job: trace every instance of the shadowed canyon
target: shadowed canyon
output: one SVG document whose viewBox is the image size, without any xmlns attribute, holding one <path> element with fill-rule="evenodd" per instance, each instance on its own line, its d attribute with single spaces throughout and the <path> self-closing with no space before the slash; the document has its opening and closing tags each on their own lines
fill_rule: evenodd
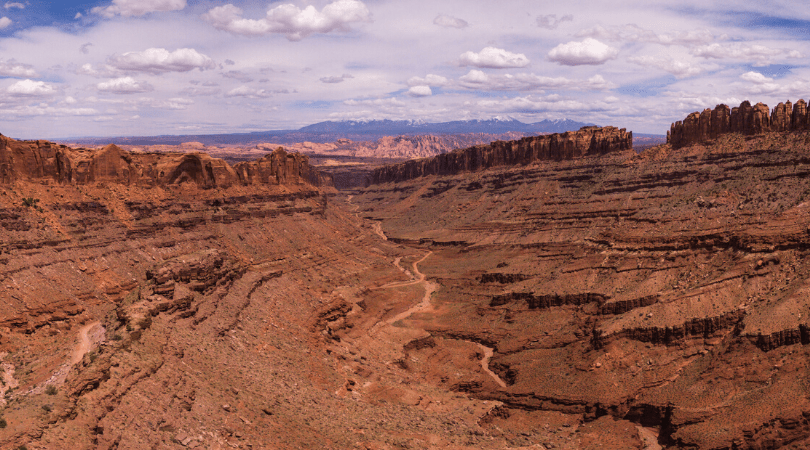
<svg viewBox="0 0 810 450">
<path fill-rule="evenodd" d="M 304 155 L 279 149 L 234 165 L 203 153 L 136 152 L 110 145 L 96 150 L 0 137 L 0 299 L 0 447 L 33 449 L 294 448 L 371 449 L 797 449 L 810 447 L 810 262 L 810 134 L 804 101 L 790 106 L 719 106 L 672 124 L 668 143 L 635 152 L 629 130 L 605 127 L 484 144 L 369 170 L 366 187 L 342 191 Z"/>
</svg>

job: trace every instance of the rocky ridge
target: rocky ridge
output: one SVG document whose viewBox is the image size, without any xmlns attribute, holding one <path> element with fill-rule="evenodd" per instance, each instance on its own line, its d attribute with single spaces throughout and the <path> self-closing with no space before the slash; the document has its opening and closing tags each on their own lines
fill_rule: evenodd
<svg viewBox="0 0 810 450">
<path fill-rule="evenodd" d="M 801 131 L 810 129 L 810 117 L 807 113 L 807 103 L 801 98 L 794 105 L 789 101 L 778 104 L 772 111 L 763 102 L 752 106 L 750 102 L 746 100 L 737 107 L 730 108 L 724 104 L 717 105 L 713 110 L 708 108 L 701 112 L 694 112 L 688 115 L 684 120 L 673 123 L 667 134 L 667 141 L 675 148 L 707 142 L 727 133 L 739 133 L 745 135 L 754 135 L 770 132 Z"/>
<path fill-rule="evenodd" d="M 280 185 L 295 184 L 326 185 L 330 183 L 329 177 L 311 168 L 307 156 L 297 153 L 288 153 L 280 147 L 258 160 L 238 163 L 232 167 L 226 162 L 203 153 L 143 153 L 127 152 L 112 144 L 100 150 L 76 149 L 46 141 L 17 141 L 0 135 L 0 183 L 7 184 L 19 181 L 55 182 L 80 185 L 101 182 L 143 185 L 171 185 L 186 182 L 193 182 L 202 187 L 209 188 L 259 184 Z"/>
<path fill-rule="evenodd" d="M 399 164 L 386 166 L 373 171 L 369 178 L 369 184 L 403 181 L 429 175 L 450 175 L 462 172 L 473 171 L 499 166 L 525 164 L 542 160 L 565 160 L 590 155 L 603 155 L 613 152 L 632 149 L 632 132 L 612 127 L 584 127 L 578 131 L 523 138 L 519 140 L 506 142 L 500 141 L 459 150 L 429 158 L 409 161 Z"/>
</svg>

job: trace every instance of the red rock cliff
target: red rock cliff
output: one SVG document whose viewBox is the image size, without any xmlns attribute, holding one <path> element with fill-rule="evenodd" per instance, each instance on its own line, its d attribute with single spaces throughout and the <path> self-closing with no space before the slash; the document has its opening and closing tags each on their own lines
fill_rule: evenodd
<svg viewBox="0 0 810 450">
<path fill-rule="evenodd" d="M 667 140 L 675 149 L 693 144 L 710 141 L 725 133 L 738 133 L 750 135 L 772 132 L 778 132 L 810 129 L 810 121 L 807 112 L 807 106 L 805 100 L 800 100 L 793 105 L 789 100 L 785 103 L 780 103 L 771 111 L 766 104 L 761 103 L 751 106 L 750 101 L 745 101 L 738 107 L 731 108 L 723 104 L 717 105 L 714 110 L 706 109 L 702 113 L 694 112 L 688 115 L 684 120 L 673 123 L 667 135 Z"/>
<path fill-rule="evenodd" d="M 100 150 L 75 149 L 45 141 L 18 141 L 0 135 L 0 183 L 7 184 L 17 180 L 25 181 L 50 180 L 65 184 L 84 184 L 96 182 L 109 182 L 125 184 L 166 185 L 193 182 L 203 188 L 226 187 L 238 184 L 246 185 L 261 184 L 289 185 L 306 183 L 315 186 L 331 185 L 331 178 L 311 167 L 307 156 L 296 153 L 289 154 L 281 148 L 257 161 L 238 163 L 234 168 L 222 160 L 203 153 L 129 153 L 112 144 Z"/>
<path fill-rule="evenodd" d="M 413 160 L 398 164 L 385 166 L 374 171 L 369 178 L 369 184 L 402 181 L 428 175 L 449 175 L 465 171 L 475 171 L 496 166 L 526 164 L 539 160 L 556 160 L 571 159 L 588 155 L 600 155 L 616 151 L 632 149 L 632 132 L 614 127 L 584 127 L 578 131 L 523 138 L 515 141 L 497 141 L 487 145 L 483 145 L 462 149 L 428 158 Z"/>
</svg>

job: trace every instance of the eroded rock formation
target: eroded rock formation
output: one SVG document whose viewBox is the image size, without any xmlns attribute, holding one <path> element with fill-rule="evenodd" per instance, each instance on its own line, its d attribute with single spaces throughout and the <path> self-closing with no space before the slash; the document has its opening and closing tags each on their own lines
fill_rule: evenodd
<svg viewBox="0 0 810 450">
<path fill-rule="evenodd" d="M 706 109 L 702 112 L 694 112 L 688 115 L 684 120 L 673 123 L 667 134 L 667 140 L 675 149 L 697 143 L 705 143 L 727 133 L 740 133 L 746 135 L 752 135 L 770 132 L 797 131 L 810 129 L 810 123 L 808 119 L 806 102 L 801 99 L 794 104 L 789 101 L 785 103 L 780 103 L 771 111 L 766 104 L 761 103 L 751 106 L 749 101 L 742 102 L 739 107 L 730 108 L 724 104 L 717 105 L 714 110 Z"/>
<path fill-rule="evenodd" d="M 16 181 L 41 181 L 46 180 L 69 184 L 84 184 L 96 182 L 110 182 L 122 184 L 157 185 L 173 185 L 191 181 L 201 187 L 208 188 L 258 184 L 289 185 L 306 183 L 315 186 L 331 185 L 330 177 L 310 167 L 308 156 L 297 153 L 288 153 L 280 147 L 260 160 L 238 163 L 234 168 L 221 159 L 214 158 L 204 153 L 147 153 L 127 152 L 112 144 L 100 150 L 75 149 L 45 141 L 18 141 L 0 135 L 0 183 L 7 184 Z"/>
<path fill-rule="evenodd" d="M 484 169 L 497 166 L 525 164 L 540 160 L 565 160 L 590 155 L 601 155 L 618 151 L 632 149 L 632 132 L 612 127 L 584 127 L 578 131 L 523 138 L 519 140 L 506 142 L 500 141 L 459 150 L 429 158 L 408 161 L 400 164 L 386 166 L 376 170 L 370 175 L 369 184 L 403 181 L 429 175 L 448 175 Z"/>
</svg>

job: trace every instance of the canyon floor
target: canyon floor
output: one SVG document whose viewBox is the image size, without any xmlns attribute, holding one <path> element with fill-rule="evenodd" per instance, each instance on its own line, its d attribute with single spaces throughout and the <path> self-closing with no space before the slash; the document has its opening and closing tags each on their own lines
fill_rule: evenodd
<svg viewBox="0 0 810 450">
<path fill-rule="evenodd" d="M 1 251 L 0 376 L 0 447 L 34 449 L 293 448 L 372 449 L 435 448 L 462 449 L 722 449 L 807 448 L 810 444 L 810 316 L 807 254 L 810 250 L 810 133 L 774 133 L 759 137 L 725 135 L 714 143 L 677 149 L 664 145 L 638 153 L 631 151 L 375 185 L 347 193 L 308 185 L 201 187 L 190 181 L 160 187 L 98 183 L 82 185 L 16 181 L 0 190 Z"/>
</svg>

